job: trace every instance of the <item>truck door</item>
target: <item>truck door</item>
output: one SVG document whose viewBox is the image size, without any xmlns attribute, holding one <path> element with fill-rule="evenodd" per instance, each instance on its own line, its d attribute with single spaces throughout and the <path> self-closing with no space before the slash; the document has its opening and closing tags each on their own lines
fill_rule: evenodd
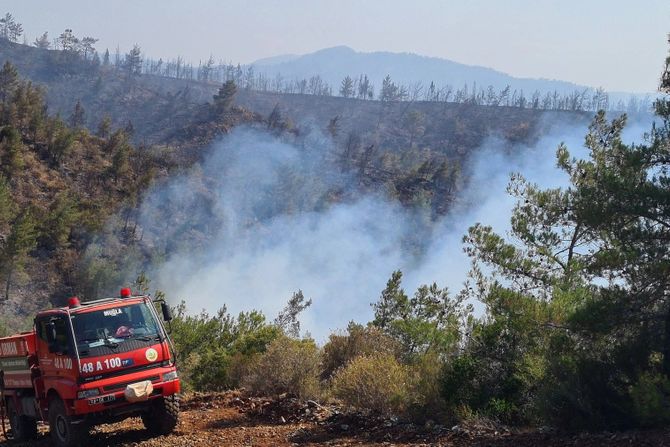
<svg viewBox="0 0 670 447">
<path fill-rule="evenodd" d="M 43 377 L 46 382 L 50 380 L 55 380 L 59 382 L 67 381 L 76 379 L 78 368 L 72 335 L 67 314 L 53 314 L 36 319 L 37 345 L 38 359 Z"/>
</svg>

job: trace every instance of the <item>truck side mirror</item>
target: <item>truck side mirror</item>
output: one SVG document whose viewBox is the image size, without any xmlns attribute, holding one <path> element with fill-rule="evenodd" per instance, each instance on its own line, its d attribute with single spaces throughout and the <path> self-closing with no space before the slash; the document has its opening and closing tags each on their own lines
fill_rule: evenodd
<svg viewBox="0 0 670 447">
<path fill-rule="evenodd" d="M 171 310 L 169 306 L 163 301 L 161 301 L 161 308 L 163 316 L 164 321 L 168 322 L 172 320 L 173 318 Z"/>
</svg>

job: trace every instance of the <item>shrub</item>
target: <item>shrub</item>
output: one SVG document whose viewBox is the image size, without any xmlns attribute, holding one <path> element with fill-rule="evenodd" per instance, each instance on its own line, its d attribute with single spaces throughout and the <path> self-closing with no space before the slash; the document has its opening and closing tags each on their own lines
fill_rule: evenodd
<svg viewBox="0 0 670 447">
<path fill-rule="evenodd" d="M 667 426 L 670 422 L 670 379 L 660 374 L 648 372 L 643 374 L 631 388 L 630 393 L 633 403 L 636 418 L 641 426 Z"/>
<path fill-rule="evenodd" d="M 198 390 L 221 390 L 231 388 L 234 386 L 230 371 L 231 363 L 230 355 L 221 347 L 216 347 L 207 350 L 202 354 L 192 354 L 187 363 L 196 367 L 187 368 L 187 373 L 185 377 L 187 384 L 191 387 Z"/>
<path fill-rule="evenodd" d="M 177 351 L 180 370 L 185 387 L 200 390 L 219 390 L 238 387 L 249 366 L 281 332 L 279 328 L 266 322 L 264 316 L 258 312 L 240 313 L 237 318 L 232 318 L 224 307 L 212 316 L 203 311 L 198 315 L 188 315 L 183 301 L 175 310 L 176 316 L 171 323 L 173 340 Z"/>
<path fill-rule="evenodd" d="M 309 339 L 298 340 L 284 336 L 280 336 L 269 344 L 265 353 L 261 354 L 256 362 L 251 365 L 248 372 L 242 381 L 243 385 L 255 394 L 270 395 L 276 395 L 287 393 L 302 398 L 315 398 L 320 394 L 318 377 L 320 366 L 320 352 L 313 340 Z"/>
<path fill-rule="evenodd" d="M 505 399 L 499 398 L 492 398 L 487 404 L 485 413 L 489 416 L 503 422 L 508 423 L 513 421 L 513 419 L 518 412 L 518 409 L 515 404 Z"/>
<path fill-rule="evenodd" d="M 414 391 L 415 399 L 409 409 L 410 414 L 415 420 L 442 419 L 446 414 L 447 406 L 446 402 L 441 393 L 441 380 L 444 367 L 444 363 L 436 353 L 430 352 L 416 359 L 415 363 L 410 366 L 410 369 Z"/>
<path fill-rule="evenodd" d="M 396 415 L 405 413 L 412 399 L 412 387 L 410 381 L 410 373 L 408 367 L 399 363 L 395 357 L 389 354 L 380 353 L 355 358 L 345 367 L 339 370 L 335 375 L 332 382 L 332 388 L 334 395 L 342 400 L 345 404 L 358 409 L 376 412 L 386 415 Z"/>
<path fill-rule="evenodd" d="M 592 358 L 585 353 L 573 351 L 560 352 L 556 351 L 555 358 L 550 359 L 545 380 L 538 385 L 537 393 L 534 398 L 534 406 L 541 420 L 565 429 L 572 430 L 615 428 L 621 429 L 630 427 L 633 423 L 631 401 L 623 382 L 621 371 L 616 369 L 611 363 Z"/>
<path fill-rule="evenodd" d="M 371 355 L 375 353 L 394 354 L 398 351 L 398 344 L 379 329 L 374 327 L 367 327 L 351 322 L 348 327 L 346 334 L 331 334 L 328 341 L 323 348 L 323 368 L 321 377 L 324 381 L 330 379 L 337 370 L 345 366 L 355 358 L 364 355 Z"/>
</svg>

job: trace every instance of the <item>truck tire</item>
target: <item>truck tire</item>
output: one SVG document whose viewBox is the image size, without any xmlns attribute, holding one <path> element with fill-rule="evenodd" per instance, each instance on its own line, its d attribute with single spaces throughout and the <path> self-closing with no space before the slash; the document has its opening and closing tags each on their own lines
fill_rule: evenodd
<svg viewBox="0 0 670 447">
<path fill-rule="evenodd" d="M 49 428 L 53 445 L 57 447 L 73 447 L 87 445 L 89 433 L 89 426 L 84 422 L 74 423 L 71 418 L 67 413 L 64 403 L 60 398 L 56 397 L 49 402 Z"/>
<path fill-rule="evenodd" d="M 141 418 L 146 429 L 154 436 L 170 434 L 177 426 L 179 414 L 179 396 L 176 394 L 156 399 L 152 404 L 151 409 L 147 412 L 142 414 Z"/>
<path fill-rule="evenodd" d="M 9 421 L 13 439 L 20 442 L 32 440 L 37 438 L 38 431 L 37 430 L 37 423 L 36 419 L 23 415 L 19 415 L 14 402 L 13 399 L 7 399 L 7 409 Z"/>
</svg>

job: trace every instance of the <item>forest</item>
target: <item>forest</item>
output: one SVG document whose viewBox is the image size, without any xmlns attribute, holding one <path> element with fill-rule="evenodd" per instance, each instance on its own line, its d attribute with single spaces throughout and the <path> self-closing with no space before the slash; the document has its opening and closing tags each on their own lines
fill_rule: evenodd
<svg viewBox="0 0 670 447">
<path fill-rule="evenodd" d="M 31 45 L 21 44 L 22 27 L 9 13 L 0 19 L 0 212 L 0 332 L 6 334 L 30 326 L 35 309 L 62 304 L 72 295 L 93 299 L 130 283 L 135 291 L 180 299 L 153 288 L 148 266 L 162 263 L 185 246 L 197 251 L 207 246 L 226 221 L 211 210 L 218 178 L 236 173 L 210 173 L 205 163 L 208 144 L 245 126 L 305 150 L 316 133 L 334 141 L 312 163 L 339 167 L 334 181 L 328 171 L 284 171 L 280 188 L 272 193 L 274 208 L 254 209 L 254 220 L 243 225 L 264 227 L 279 215 L 324 209 L 373 192 L 422 217 L 413 228 L 419 236 L 452 210 L 469 186 L 468 156 L 493 132 L 508 145 L 538 141 L 548 118 L 572 121 L 592 120 L 584 140 L 589 157 L 577 158 L 565 144 L 555 150 L 556 166 L 570 179 L 567 187 L 541 188 L 518 173 L 511 176 L 507 190 L 515 200 L 509 234 L 497 234 L 486 221 L 473 222 L 461 243 L 471 262 L 467 286 L 455 291 L 429 284 L 406 292 L 401 270 L 393 272 L 384 289 L 370 299 L 373 319 L 335 330 L 322 345 L 301 330 L 300 318 L 313 301 L 296 289 L 277 316 L 251 310 L 234 315 L 224 306 L 215 314 L 191 308 L 187 298 L 176 306 L 171 329 L 180 360 L 182 378 L 192 391 L 244 388 L 257 395 L 289 395 L 321 401 L 335 399 L 352 408 L 422 422 L 456 423 L 473 418 L 488 418 L 514 426 L 550 426 L 568 430 L 592 430 L 666 427 L 670 421 L 670 178 L 670 58 L 666 58 L 660 84 L 661 98 L 653 104 L 654 122 L 642 143 L 624 144 L 627 114 L 615 112 L 602 91 L 561 96 L 464 87 L 460 89 L 395 85 L 389 75 L 376 95 L 363 74 L 345 78 L 337 91 L 344 100 L 360 99 L 373 118 L 356 130 L 339 111 L 313 125 L 292 121 L 293 112 L 275 101 L 277 95 L 314 95 L 301 101 L 319 101 L 334 91 L 315 80 L 263 80 L 241 66 L 208 61 L 195 68 L 180 60 L 165 62 L 143 58 L 138 45 L 125 55 L 96 52 L 94 37 L 77 37 L 68 29 L 51 42 L 46 32 Z M 189 208 L 168 200 L 153 210 L 150 227 L 140 206 L 154 188 L 189 173 Z M 137 103 L 156 120 L 155 129 L 123 112 Z M 195 209 L 209 209 L 214 218 L 200 221 Z M 431 103 L 407 112 L 402 108 L 417 100 Z M 52 113 L 55 104 L 70 106 L 68 114 Z M 75 84 L 85 85 L 86 97 L 75 94 Z M 483 303 L 484 313 L 476 314 L 471 303 Z M 420 250 L 420 242 L 408 240 L 409 250 Z M 313 195 L 298 196 L 306 184 Z M 266 104 L 262 113 L 248 104 Z"/>
</svg>

